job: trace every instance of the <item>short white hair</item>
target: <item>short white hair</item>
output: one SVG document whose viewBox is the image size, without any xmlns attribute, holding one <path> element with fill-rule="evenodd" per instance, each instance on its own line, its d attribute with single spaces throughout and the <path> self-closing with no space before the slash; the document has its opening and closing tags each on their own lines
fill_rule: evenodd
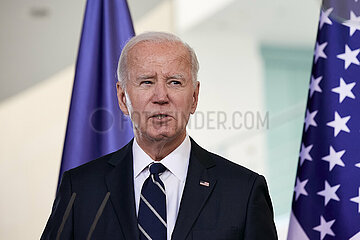
<svg viewBox="0 0 360 240">
<path fill-rule="evenodd" d="M 196 85 L 199 68 L 199 64 L 194 50 L 190 46 L 175 35 L 170 33 L 162 32 L 146 32 L 133 37 L 129 40 L 123 49 L 118 62 L 117 74 L 118 80 L 120 83 L 122 88 L 125 89 L 126 87 L 126 83 L 128 79 L 128 68 L 127 61 L 129 51 L 137 44 L 141 42 L 147 42 L 158 43 L 165 42 L 176 43 L 180 43 L 188 50 L 191 62 L 191 71 L 192 79 L 194 86 Z"/>
</svg>

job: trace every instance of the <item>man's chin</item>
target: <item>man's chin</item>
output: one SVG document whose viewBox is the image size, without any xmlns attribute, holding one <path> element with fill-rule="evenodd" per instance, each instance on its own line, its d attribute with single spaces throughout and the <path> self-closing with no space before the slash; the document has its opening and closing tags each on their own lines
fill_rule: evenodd
<svg viewBox="0 0 360 240">
<path fill-rule="evenodd" d="M 151 132 L 148 132 L 147 137 L 152 141 L 170 141 L 177 138 L 180 134 L 175 131 L 169 130 L 168 129 L 166 130 L 159 131 L 159 130 Z"/>
<path fill-rule="evenodd" d="M 150 134 L 149 137 L 151 140 L 156 141 L 164 141 L 172 139 L 174 136 L 174 134 L 164 133 L 159 133 L 155 134 Z"/>
</svg>

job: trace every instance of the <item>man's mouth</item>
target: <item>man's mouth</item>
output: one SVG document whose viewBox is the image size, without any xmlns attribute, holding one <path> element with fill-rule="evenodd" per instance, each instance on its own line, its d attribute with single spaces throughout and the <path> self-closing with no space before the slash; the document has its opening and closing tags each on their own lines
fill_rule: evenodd
<svg viewBox="0 0 360 240">
<path fill-rule="evenodd" d="M 154 118 L 155 118 L 159 120 L 163 119 L 167 117 L 169 117 L 169 115 L 165 114 L 156 114 L 151 117 Z"/>
</svg>

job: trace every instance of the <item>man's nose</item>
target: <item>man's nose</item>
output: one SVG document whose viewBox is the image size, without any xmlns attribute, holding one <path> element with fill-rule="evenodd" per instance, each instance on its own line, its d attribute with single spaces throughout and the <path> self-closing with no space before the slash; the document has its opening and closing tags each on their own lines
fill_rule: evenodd
<svg viewBox="0 0 360 240">
<path fill-rule="evenodd" d="M 153 98 L 153 103 L 158 104 L 164 104 L 168 103 L 168 90 L 166 84 L 167 83 L 157 82 L 155 86 Z"/>
</svg>

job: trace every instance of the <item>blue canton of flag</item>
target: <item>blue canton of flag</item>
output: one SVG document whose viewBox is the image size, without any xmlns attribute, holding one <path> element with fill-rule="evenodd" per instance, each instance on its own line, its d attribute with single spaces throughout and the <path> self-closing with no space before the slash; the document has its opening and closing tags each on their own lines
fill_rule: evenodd
<svg viewBox="0 0 360 240">
<path fill-rule="evenodd" d="M 348 20 L 341 21 L 333 15 L 337 9 L 330 7 L 321 11 L 317 39 L 315 49 L 305 120 L 292 206 L 292 210 L 288 235 L 288 240 L 324 239 L 360 240 L 360 63 L 358 59 L 360 50 L 360 29 L 358 13 L 350 10 L 346 13 Z"/>
</svg>

